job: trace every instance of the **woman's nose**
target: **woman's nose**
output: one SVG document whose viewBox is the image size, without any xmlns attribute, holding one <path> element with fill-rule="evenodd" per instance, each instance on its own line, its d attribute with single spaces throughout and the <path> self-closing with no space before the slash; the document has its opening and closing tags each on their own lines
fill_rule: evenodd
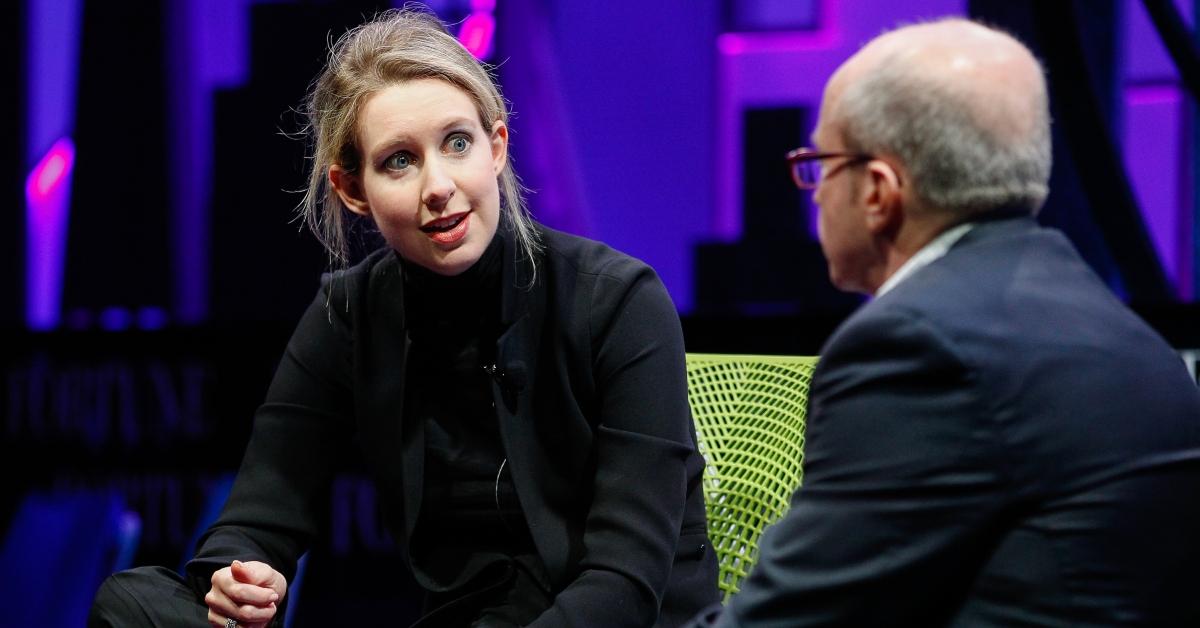
<svg viewBox="0 0 1200 628">
<path fill-rule="evenodd" d="M 434 160 L 427 161 L 425 173 L 425 183 L 421 200 L 427 205 L 433 207 L 440 207 L 449 201 L 456 191 L 456 185 L 446 165 Z"/>
</svg>

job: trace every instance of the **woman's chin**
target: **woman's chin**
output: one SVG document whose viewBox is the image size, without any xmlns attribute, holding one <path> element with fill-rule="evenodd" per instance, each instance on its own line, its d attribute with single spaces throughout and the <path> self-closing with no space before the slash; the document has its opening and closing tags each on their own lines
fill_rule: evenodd
<svg viewBox="0 0 1200 628">
<path fill-rule="evenodd" d="M 439 251 L 428 259 L 418 262 L 428 270 L 437 274 L 445 276 L 456 276 L 466 271 L 479 260 L 483 252 L 482 248 L 472 246 L 468 243 L 449 251 Z"/>
</svg>

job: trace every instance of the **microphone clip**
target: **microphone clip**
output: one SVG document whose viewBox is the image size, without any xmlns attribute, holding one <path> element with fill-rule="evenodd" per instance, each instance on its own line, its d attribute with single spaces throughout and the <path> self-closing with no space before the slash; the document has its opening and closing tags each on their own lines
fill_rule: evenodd
<svg viewBox="0 0 1200 628">
<path fill-rule="evenodd" d="M 483 370 L 492 378 L 501 393 L 501 397 L 505 405 L 511 412 L 515 412 L 518 394 L 524 386 L 523 370 L 519 367 L 512 371 L 500 368 L 497 364 L 483 365 Z"/>
</svg>

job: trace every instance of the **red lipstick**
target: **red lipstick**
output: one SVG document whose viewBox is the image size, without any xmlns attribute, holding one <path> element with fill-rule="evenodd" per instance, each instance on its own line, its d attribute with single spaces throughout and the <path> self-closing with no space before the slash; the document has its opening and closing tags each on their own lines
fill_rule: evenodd
<svg viewBox="0 0 1200 628">
<path fill-rule="evenodd" d="M 455 217 L 436 220 L 420 228 L 435 242 L 443 245 L 456 243 L 465 237 L 469 229 L 470 213 L 465 213 Z"/>
</svg>

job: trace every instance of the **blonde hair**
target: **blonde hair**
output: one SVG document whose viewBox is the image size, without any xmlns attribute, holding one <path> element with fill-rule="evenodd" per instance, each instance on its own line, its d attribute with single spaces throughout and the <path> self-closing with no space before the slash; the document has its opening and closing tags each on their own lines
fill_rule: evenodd
<svg viewBox="0 0 1200 628">
<path fill-rule="evenodd" d="M 361 168 L 361 152 L 358 143 L 358 116 L 363 103 L 376 92 L 399 82 L 429 78 L 440 79 L 462 90 L 474 103 L 483 129 L 491 130 L 496 121 L 508 122 L 509 109 L 490 71 L 454 38 L 436 16 L 424 10 L 407 6 L 379 13 L 373 19 L 345 33 L 331 48 L 326 66 L 313 85 L 306 101 L 307 131 L 312 145 L 311 168 L 307 189 L 300 208 L 303 219 L 329 253 L 332 262 L 344 266 L 349 262 L 347 235 L 349 212 L 327 182 L 329 167 L 336 164 L 353 173 Z M 535 256 L 542 246 L 522 194 L 523 189 L 509 159 L 498 178 L 501 200 L 502 225 L 506 219 L 521 253 L 535 269 Z"/>
</svg>

